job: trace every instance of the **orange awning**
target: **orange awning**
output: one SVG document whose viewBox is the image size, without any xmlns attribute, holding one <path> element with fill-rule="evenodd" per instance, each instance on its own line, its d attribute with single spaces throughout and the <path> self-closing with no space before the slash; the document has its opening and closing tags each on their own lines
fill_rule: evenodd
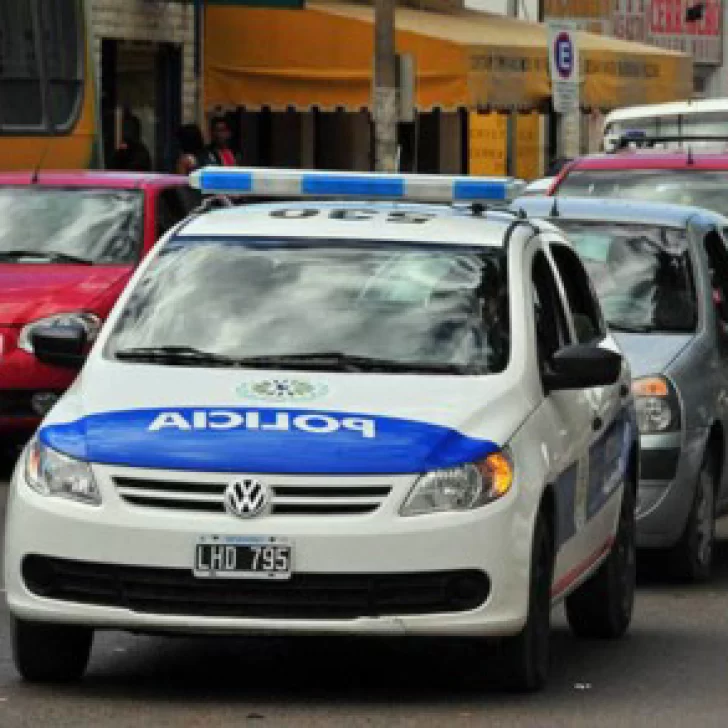
<svg viewBox="0 0 728 728">
<path fill-rule="evenodd" d="M 309 4 L 302 10 L 224 6 L 206 7 L 204 76 L 206 107 L 238 107 L 306 110 L 310 108 L 359 110 L 371 106 L 373 38 L 373 10 L 372 6 L 333 2 Z M 419 110 L 467 108 L 476 109 L 532 109 L 544 105 L 551 95 L 547 64 L 547 32 L 544 25 L 466 10 L 445 14 L 400 7 L 396 8 L 397 52 L 414 54 L 417 77 L 417 103 Z M 679 53 L 587 33 L 579 33 L 582 68 L 582 105 L 606 109 L 624 105 L 689 98 L 692 91 L 692 59 Z"/>
</svg>

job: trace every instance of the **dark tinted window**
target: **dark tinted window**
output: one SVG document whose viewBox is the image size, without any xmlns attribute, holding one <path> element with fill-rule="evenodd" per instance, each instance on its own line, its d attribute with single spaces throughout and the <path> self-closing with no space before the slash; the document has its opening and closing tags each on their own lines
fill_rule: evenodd
<svg viewBox="0 0 728 728">
<path fill-rule="evenodd" d="M 551 245 L 551 252 L 565 291 L 577 338 L 578 343 L 590 343 L 602 338 L 604 334 L 602 329 L 601 318 L 591 285 L 582 265 L 577 256 L 568 248 L 562 245 Z"/>
<path fill-rule="evenodd" d="M 31 186 L 23 188 L 0 188 L 0 263 L 21 262 L 25 263 L 70 262 L 75 258 L 99 264 L 128 264 L 138 260 L 141 250 L 141 228 L 143 193 L 135 190 L 66 189 Z"/>
<path fill-rule="evenodd" d="M 585 265 L 594 286 L 608 325 L 615 330 L 642 332 L 657 331 L 693 331 L 697 322 L 697 302 L 685 231 L 651 225 L 626 223 L 573 221 L 559 218 L 558 225 L 565 231 Z"/>
<path fill-rule="evenodd" d="M 0 0 L 0 131 L 15 132 L 65 131 L 71 126 L 80 108 L 83 96 L 84 40 L 83 32 L 84 22 L 80 0 Z"/>
<path fill-rule="evenodd" d="M 192 240 L 181 237 L 171 239 L 137 284 L 111 338 L 108 351 L 128 359 L 138 348 L 189 347 L 215 355 L 240 359 L 255 357 L 298 357 L 299 365 L 291 361 L 286 368 L 307 368 L 301 357 L 320 356 L 334 361 L 317 367 L 346 368 L 346 364 L 336 363 L 336 356 L 366 358 L 395 363 L 398 371 L 420 371 L 434 367 L 454 373 L 485 374 L 502 370 L 507 365 L 509 349 L 508 296 L 505 257 L 501 251 L 456 246 L 380 244 L 375 241 L 310 241 L 243 238 Z"/>
<path fill-rule="evenodd" d="M 569 173 L 556 190 L 556 194 L 563 196 L 580 197 L 609 197 L 693 205 L 716 211 L 728 215 L 728 196 L 726 192 L 728 185 L 728 171 L 694 170 L 648 170 L 626 169 L 624 170 L 575 170 Z"/>
</svg>

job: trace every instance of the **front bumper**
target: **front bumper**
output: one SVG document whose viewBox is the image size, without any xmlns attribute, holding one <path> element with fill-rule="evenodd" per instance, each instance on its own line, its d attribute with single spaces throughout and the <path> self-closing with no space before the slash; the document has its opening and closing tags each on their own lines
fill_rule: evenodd
<svg viewBox="0 0 728 728">
<path fill-rule="evenodd" d="M 673 546 L 679 539 L 684 531 L 688 516 L 693 502 L 697 478 L 702 462 L 707 433 L 702 430 L 693 430 L 683 433 L 641 436 L 641 466 L 637 513 L 637 544 L 643 548 L 665 548 Z"/>
<path fill-rule="evenodd" d="M 5 576 L 8 606 L 14 615 L 31 620 L 83 624 L 98 628 L 118 628 L 145 632 L 254 633 L 258 632 L 462 635 L 493 636 L 517 633 L 526 621 L 530 544 L 523 536 L 523 520 L 518 511 L 515 491 L 492 505 L 472 512 L 399 517 L 398 508 L 414 482 L 413 476 L 391 476 L 386 479 L 393 489 L 376 511 L 367 514 L 302 516 L 268 515 L 244 521 L 223 513 L 188 512 L 135 505 L 123 499 L 114 485 L 112 468 L 95 466 L 94 471 L 103 494 L 103 506 L 93 507 L 39 495 L 26 485 L 20 464 L 14 473 L 8 505 L 5 553 Z M 314 582 L 322 584 L 318 595 L 347 583 L 384 583 L 384 594 L 392 581 L 401 596 L 407 588 L 407 579 L 415 578 L 412 596 L 423 582 L 456 573 L 487 575 L 487 598 L 473 609 L 403 613 L 400 606 L 387 607 L 387 602 L 364 600 L 364 607 L 339 619 L 326 612 L 313 618 L 304 615 L 282 616 L 281 610 L 260 610 L 250 617 L 249 600 L 269 598 L 245 592 L 246 608 L 217 614 L 193 604 L 204 593 L 192 575 L 193 552 L 199 535 L 285 536 L 294 546 L 294 572 L 289 587 L 304 589 Z M 130 576 L 123 593 L 133 595 L 124 602 L 90 596 L 48 598 L 26 580 L 29 556 L 50 557 L 88 570 L 116 574 L 114 584 Z M 140 579 L 174 577 L 175 602 L 159 607 L 159 592 L 151 591 L 153 604 L 138 596 Z M 226 589 L 230 599 L 238 598 L 242 583 L 236 580 Z M 189 479 L 194 473 L 162 474 Z M 227 588 L 215 581 L 216 596 Z M 335 478 L 339 484 L 352 478 Z M 146 471 L 150 479 L 160 474 Z"/>
</svg>

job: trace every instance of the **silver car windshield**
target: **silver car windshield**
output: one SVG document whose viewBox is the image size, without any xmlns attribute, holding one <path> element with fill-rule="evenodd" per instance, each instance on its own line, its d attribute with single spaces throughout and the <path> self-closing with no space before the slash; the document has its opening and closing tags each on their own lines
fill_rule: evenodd
<svg viewBox="0 0 728 728">
<path fill-rule="evenodd" d="M 559 219 L 557 223 L 569 236 L 592 279 L 608 324 L 615 330 L 642 332 L 656 331 L 669 332 L 694 332 L 697 321 L 697 303 L 685 232 L 681 230 L 650 225 L 604 222 L 587 222 Z"/>
<path fill-rule="evenodd" d="M 313 241 L 239 238 L 175 239 L 168 244 L 137 284 L 109 341 L 106 354 L 127 361 L 157 361 L 169 364 L 278 367 L 285 369 L 315 368 L 350 371 L 441 371 L 445 373 L 493 373 L 506 367 L 509 351 L 508 292 L 504 252 L 500 250 L 453 245 L 383 244 L 372 241 Z"/>
</svg>

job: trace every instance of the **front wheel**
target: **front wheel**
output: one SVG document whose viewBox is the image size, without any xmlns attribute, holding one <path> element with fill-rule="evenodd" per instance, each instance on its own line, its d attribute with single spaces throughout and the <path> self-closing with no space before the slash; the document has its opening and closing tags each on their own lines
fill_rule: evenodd
<svg viewBox="0 0 728 728">
<path fill-rule="evenodd" d="M 79 680 L 84 674 L 89 660 L 93 637 L 93 630 L 85 627 L 34 622 L 11 617 L 12 650 L 15 665 L 22 678 L 30 682 L 71 682 Z"/>
<path fill-rule="evenodd" d="M 715 529 L 715 496 L 716 482 L 714 461 L 708 452 L 705 458 L 698 476 L 693 503 L 684 532 L 680 540 L 668 555 L 670 568 L 676 578 L 690 582 L 703 582 L 708 580 L 711 575 Z"/>
<path fill-rule="evenodd" d="M 533 536 L 528 615 L 525 627 L 518 635 L 507 639 L 502 643 L 505 687 L 522 692 L 533 692 L 543 687 L 547 679 L 550 659 L 551 593 L 554 565 L 554 548 L 551 530 L 543 513 L 537 515 Z"/>
<path fill-rule="evenodd" d="M 575 591 L 566 598 L 566 615 L 571 629 L 578 637 L 611 639 L 620 637 L 625 633 L 631 621 L 634 603 L 636 575 L 635 483 L 625 481 L 617 529 L 611 551 L 596 573 Z"/>
</svg>

